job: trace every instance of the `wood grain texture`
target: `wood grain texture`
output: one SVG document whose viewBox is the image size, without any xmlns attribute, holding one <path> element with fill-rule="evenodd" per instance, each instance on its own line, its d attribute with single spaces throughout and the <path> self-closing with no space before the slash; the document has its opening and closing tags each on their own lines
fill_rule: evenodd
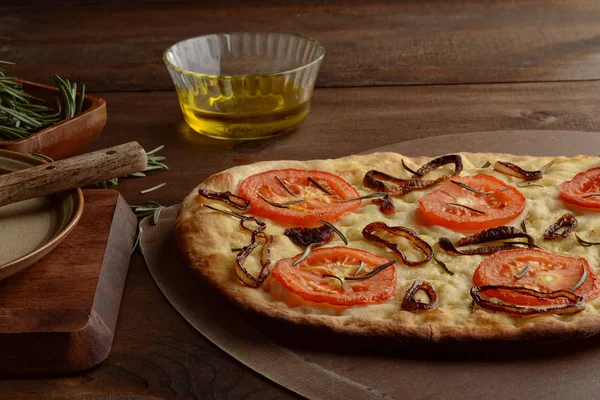
<svg viewBox="0 0 600 400">
<path fill-rule="evenodd" d="M 577 0 L 566 2 L 561 0 L 459 1 L 392 1 L 380 0 L 367 2 L 342 0 L 301 2 L 274 1 L 166 2 L 112 2 L 108 5 L 72 4 L 59 6 L 42 2 L 36 7 L 23 7 L 21 1 L 6 0 L 0 8 L 0 59 L 16 60 L 18 76 L 31 80 L 50 83 L 53 72 L 84 84 L 92 91 L 142 90 L 171 90 L 172 85 L 162 61 L 162 51 L 177 41 L 202 34 L 231 31 L 268 31 L 297 33 L 315 38 L 323 43 L 327 51 L 316 86 L 357 86 L 491 82 L 513 82 L 600 79 L 600 4 L 593 0 Z"/>
<path fill-rule="evenodd" d="M 123 198 L 115 191 L 92 190 L 85 193 L 86 203 L 81 221 L 68 238 L 44 259 L 21 273 L 0 282 L 0 357 L 4 360 L 0 365 L 0 375 L 71 372 L 95 366 L 106 358 L 110 349 L 114 332 L 136 227 L 136 220 Z"/>
<path fill-rule="evenodd" d="M 147 158 L 144 150 L 136 141 L 127 143 L 65 159 L 5 174 L 0 181 L 0 206 L 37 197 L 44 196 L 92 184 L 116 177 L 120 177 L 133 173 L 143 171 L 147 165 Z"/>
</svg>

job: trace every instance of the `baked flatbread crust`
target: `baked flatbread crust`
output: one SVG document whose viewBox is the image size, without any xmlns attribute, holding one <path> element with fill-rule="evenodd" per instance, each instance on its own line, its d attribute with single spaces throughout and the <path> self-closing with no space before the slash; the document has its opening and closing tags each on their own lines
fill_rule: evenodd
<svg viewBox="0 0 600 400">
<path fill-rule="evenodd" d="M 440 237 L 447 237 L 454 241 L 473 232 L 456 232 L 442 227 L 429 225 L 416 214 L 418 198 L 440 186 L 422 191 L 415 191 L 393 200 L 397 210 L 394 215 L 385 216 L 368 200 L 364 200 L 359 208 L 335 223 L 348 239 L 350 247 L 363 249 L 390 259 L 397 259 L 389 250 L 363 239 L 361 231 L 370 222 L 383 221 L 390 226 L 405 226 L 414 230 L 437 250 L 438 256 L 455 274 L 451 276 L 443 271 L 433 260 L 419 267 L 409 267 L 397 262 L 397 289 L 392 299 L 380 304 L 349 307 L 337 307 L 308 302 L 282 288 L 275 280 L 270 278 L 257 290 L 244 286 L 235 275 L 235 253 L 231 249 L 248 245 L 251 235 L 239 229 L 239 220 L 202 207 L 200 203 L 208 203 L 221 208 L 228 208 L 225 204 L 202 198 L 197 193 L 200 188 L 236 193 L 238 185 L 247 177 L 268 170 L 290 168 L 327 171 L 341 176 L 363 194 L 373 193 L 361 184 L 366 171 L 375 169 L 400 178 L 409 178 L 410 174 L 401 167 L 401 160 L 416 168 L 433 159 L 429 157 L 412 158 L 393 153 L 375 153 L 329 160 L 297 161 L 270 161 L 235 167 L 211 176 L 192 191 L 180 208 L 176 228 L 176 237 L 183 256 L 195 271 L 228 299 L 243 308 L 275 319 L 357 336 L 424 340 L 436 342 L 448 339 L 463 341 L 478 340 L 561 340 L 591 336 L 600 332 L 600 299 L 587 302 L 585 310 L 576 314 L 562 316 L 548 315 L 524 317 L 514 317 L 477 308 L 473 312 L 469 289 L 473 286 L 472 275 L 484 256 L 448 256 L 435 245 Z M 536 183 L 544 187 L 517 188 L 528 198 L 525 212 L 509 224 L 518 227 L 528 211 L 527 230 L 545 250 L 557 254 L 586 258 L 595 272 L 599 272 L 599 255 L 596 247 L 584 247 L 578 244 L 573 233 L 563 240 L 543 241 L 543 232 L 565 212 L 573 213 L 579 221 L 578 232 L 589 241 L 600 240 L 599 213 L 566 205 L 558 197 L 558 185 L 587 169 L 600 165 L 600 159 L 586 156 L 566 157 L 532 157 L 487 153 L 461 153 L 464 167 L 461 176 L 486 173 L 514 186 L 523 181 L 482 167 L 488 161 L 504 160 L 516 163 L 526 170 L 537 170 L 554 159 L 553 164 Z M 400 305 L 407 288 L 417 279 L 426 280 L 436 288 L 439 298 L 439 305 L 434 310 L 414 312 L 401 310 Z M 299 254 L 304 250 L 283 236 L 284 226 L 263 218 L 268 225 L 266 232 L 275 237 L 270 258 L 273 262 Z M 327 246 L 343 245 L 337 235 Z M 445 169 L 436 172 L 440 174 L 450 171 Z M 410 246 L 406 245 L 406 251 L 410 254 Z M 247 267 L 252 268 L 250 257 Z"/>
</svg>

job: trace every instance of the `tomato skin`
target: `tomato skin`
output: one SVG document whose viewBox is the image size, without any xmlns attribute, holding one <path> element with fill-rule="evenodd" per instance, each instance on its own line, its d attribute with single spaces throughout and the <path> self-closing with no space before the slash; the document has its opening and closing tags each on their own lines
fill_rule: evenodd
<svg viewBox="0 0 600 400">
<path fill-rule="evenodd" d="M 360 206 L 361 201 L 340 202 L 350 198 L 359 197 L 359 193 L 346 181 L 341 177 L 328 172 L 313 170 L 286 169 L 282 170 L 272 170 L 253 175 L 245 179 L 239 186 L 238 195 L 247 199 L 251 202 L 250 213 L 259 217 L 268 218 L 279 223 L 292 226 L 312 227 L 321 225 L 320 219 L 330 222 L 336 221 Z M 304 202 L 291 205 L 287 208 L 280 208 L 272 205 L 260 198 L 259 194 L 271 201 L 278 203 L 306 198 Z M 328 195 L 307 180 L 310 176 L 330 191 L 332 195 Z M 277 180 L 277 178 L 285 182 L 288 187 L 296 196 L 291 196 Z"/>
<path fill-rule="evenodd" d="M 277 261 L 270 277 L 277 280 L 284 288 L 308 301 L 339 306 L 352 306 L 366 304 L 380 303 L 392 297 L 396 288 L 396 266 L 392 265 L 372 277 L 363 280 L 345 281 L 343 290 L 339 281 L 334 278 L 323 277 L 322 274 L 334 274 L 338 272 L 343 281 L 343 276 L 353 276 L 362 260 L 366 265 L 358 275 L 362 275 L 391 260 L 378 256 L 367 251 L 341 246 L 321 248 L 313 250 L 307 258 L 296 266 L 291 264 L 302 255 Z"/>
<path fill-rule="evenodd" d="M 571 180 L 561 183 L 559 187 L 560 197 L 565 202 L 588 208 L 596 209 L 600 208 L 600 196 L 583 197 L 590 194 L 600 194 L 600 167 L 595 167 L 579 173 L 572 178 Z"/>
<path fill-rule="evenodd" d="M 433 224 L 446 227 L 455 230 L 481 230 L 506 224 L 520 215 L 525 208 L 526 198 L 515 188 L 490 175 L 479 174 L 474 176 L 457 177 L 452 180 L 465 184 L 474 189 L 484 192 L 494 192 L 490 195 L 478 194 L 448 181 L 437 189 L 423 196 L 419 201 L 420 210 L 428 221 Z M 485 213 L 481 214 L 462 207 L 450 205 L 446 203 L 457 203 L 466 205 Z"/>
<path fill-rule="evenodd" d="M 495 285 L 522 286 L 544 292 L 550 292 L 560 290 L 570 290 L 579 280 L 583 273 L 583 266 L 587 269 L 588 277 L 584 282 L 574 293 L 583 297 L 585 301 L 591 300 L 600 296 L 600 281 L 585 258 L 575 258 L 563 256 L 540 250 L 524 249 L 506 250 L 495 253 L 482 261 L 474 272 L 473 281 L 474 286 Z M 512 304 L 534 306 L 538 306 L 564 303 L 566 299 L 538 299 L 516 293 L 495 291 L 487 291 L 486 295 Z M 531 267 L 520 279 L 514 278 L 528 263 Z"/>
</svg>

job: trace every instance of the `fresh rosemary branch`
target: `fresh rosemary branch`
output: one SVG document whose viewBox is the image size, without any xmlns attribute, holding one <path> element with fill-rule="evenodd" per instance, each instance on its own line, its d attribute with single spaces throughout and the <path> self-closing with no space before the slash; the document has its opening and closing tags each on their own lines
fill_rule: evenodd
<svg viewBox="0 0 600 400">
<path fill-rule="evenodd" d="M 56 86 L 59 90 L 65 106 L 65 115 L 64 119 L 69 119 L 82 112 L 82 110 L 85 91 L 85 87 L 82 83 L 79 98 L 77 95 L 77 83 L 71 83 L 67 78 L 66 80 L 55 74 L 54 81 Z"/>
<path fill-rule="evenodd" d="M 146 176 L 145 172 L 156 170 L 167 170 L 169 169 L 167 165 L 162 162 L 167 159 L 165 158 L 167 157 L 155 155 L 165 147 L 164 145 L 160 145 L 160 146 L 146 153 L 148 162 L 147 167 L 143 172 L 138 172 L 130 175 L 137 177 L 144 177 Z"/>
<path fill-rule="evenodd" d="M 152 222 L 155 226 L 158 222 L 162 211 L 165 207 L 155 201 L 148 201 L 141 205 L 131 205 L 130 207 L 134 213 L 138 218 L 144 218 L 152 215 Z M 132 251 L 135 251 L 138 247 L 141 240 L 142 232 L 142 228 L 140 226 Z"/>
<path fill-rule="evenodd" d="M 160 184 L 155 186 L 151 188 L 150 188 L 140 191 L 140 194 L 146 194 L 162 188 L 162 187 L 166 186 L 166 183 L 162 183 Z"/>
<path fill-rule="evenodd" d="M 148 201 L 141 205 L 131 205 L 130 207 L 134 213 L 138 218 L 144 218 L 148 216 L 152 215 L 153 224 L 156 225 L 160 216 L 160 214 L 165 207 L 155 201 Z"/>
<path fill-rule="evenodd" d="M 34 97 L 24 91 L 22 84 L 13 77 L 6 76 L 4 70 L 0 68 L 0 139 L 10 140 L 23 138 L 35 132 L 57 123 L 62 120 L 71 118 L 78 114 L 82 111 L 85 92 L 85 85 L 81 85 L 80 95 L 77 94 L 77 85 L 56 75 L 54 77 L 55 84 L 59 90 L 61 100 L 64 105 L 64 116 L 62 116 L 61 101 L 57 98 L 56 110 L 42 104 L 43 100 Z M 13 63 L 0 60 L 0 65 L 13 65 Z"/>
</svg>

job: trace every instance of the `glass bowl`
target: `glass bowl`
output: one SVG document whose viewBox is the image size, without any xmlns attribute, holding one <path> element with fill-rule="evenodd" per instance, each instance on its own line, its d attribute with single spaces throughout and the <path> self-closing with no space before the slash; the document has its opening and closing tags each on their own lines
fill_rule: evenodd
<svg viewBox="0 0 600 400">
<path fill-rule="evenodd" d="M 196 37 L 178 42 L 164 52 L 164 61 L 173 80 L 185 120 L 192 129 L 204 135 L 221 139 L 237 139 L 241 140 L 262 139 L 287 132 L 295 128 L 307 115 L 314 85 L 324 53 L 323 45 L 312 39 L 296 35 L 277 33 L 221 33 Z"/>
</svg>

